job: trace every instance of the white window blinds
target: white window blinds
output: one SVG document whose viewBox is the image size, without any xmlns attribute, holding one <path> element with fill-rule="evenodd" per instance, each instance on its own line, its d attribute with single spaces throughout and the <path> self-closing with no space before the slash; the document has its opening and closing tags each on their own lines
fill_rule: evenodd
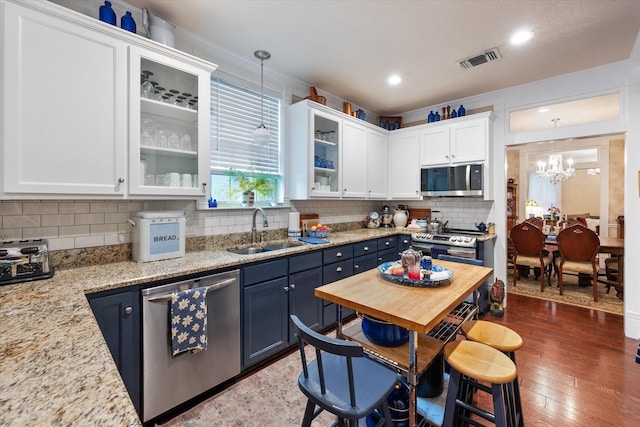
<svg viewBox="0 0 640 427">
<path fill-rule="evenodd" d="M 214 76 L 211 81 L 211 146 L 210 163 L 212 173 L 226 172 L 232 169 L 238 172 L 245 172 L 265 174 L 280 175 L 280 99 L 264 95 L 264 123 L 270 133 L 270 142 L 265 146 L 260 146 L 252 141 L 252 133 L 261 124 L 261 93 L 257 92 L 223 80 Z"/>
</svg>

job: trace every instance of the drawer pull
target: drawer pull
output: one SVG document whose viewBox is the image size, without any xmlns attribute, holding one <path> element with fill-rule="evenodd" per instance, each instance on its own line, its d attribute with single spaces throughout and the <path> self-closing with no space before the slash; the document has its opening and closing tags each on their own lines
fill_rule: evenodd
<svg viewBox="0 0 640 427">
<path fill-rule="evenodd" d="M 339 265 L 336 269 L 337 272 L 342 272 L 342 269 Z"/>
<path fill-rule="evenodd" d="M 365 252 L 369 251 L 368 245 L 367 247 L 364 247 L 363 249 Z"/>
<path fill-rule="evenodd" d="M 389 240 L 388 242 L 387 240 L 385 243 L 386 246 L 389 246 L 390 244 Z"/>
<path fill-rule="evenodd" d="M 124 311 L 125 314 L 128 315 L 132 314 L 133 310 L 134 309 L 130 306 L 129 306 L 125 308 Z"/>
<path fill-rule="evenodd" d="M 337 252 L 336 255 L 337 258 L 341 257 L 344 255 L 340 252 Z"/>
</svg>

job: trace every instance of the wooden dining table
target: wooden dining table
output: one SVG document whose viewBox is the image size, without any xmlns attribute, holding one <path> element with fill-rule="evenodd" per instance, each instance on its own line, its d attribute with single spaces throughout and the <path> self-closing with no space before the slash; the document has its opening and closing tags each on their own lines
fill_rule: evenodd
<svg viewBox="0 0 640 427">
<path fill-rule="evenodd" d="M 444 343 L 426 335 L 439 324 L 475 290 L 491 276 L 493 272 L 491 268 L 437 260 L 437 265 L 447 268 L 453 272 L 453 277 L 437 287 L 417 287 L 398 284 L 383 278 L 378 270 L 374 269 L 315 288 L 315 296 L 338 305 L 338 337 L 357 341 L 379 359 L 406 373 L 410 391 L 409 413 L 411 426 L 416 426 L 416 389 L 420 373 L 424 371 L 442 350 Z M 365 315 L 371 316 L 410 330 L 408 343 L 398 347 L 387 347 L 379 346 L 371 342 L 363 335 L 359 324 L 343 331 L 342 324 L 341 307 L 347 307 Z"/>
</svg>

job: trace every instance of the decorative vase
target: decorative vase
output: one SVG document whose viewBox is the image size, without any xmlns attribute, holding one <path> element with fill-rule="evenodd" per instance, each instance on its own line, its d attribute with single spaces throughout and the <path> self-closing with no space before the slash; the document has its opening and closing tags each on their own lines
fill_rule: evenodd
<svg viewBox="0 0 640 427">
<path fill-rule="evenodd" d="M 255 193 L 252 191 L 242 192 L 241 205 L 244 207 L 249 207 L 253 206 L 255 198 Z"/>
<path fill-rule="evenodd" d="M 407 225 L 408 216 L 405 210 L 397 209 L 394 214 L 393 217 L 393 221 L 394 225 L 398 228 L 403 228 Z"/>
<path fill-rule="evenodd" d="M 136 24 L 132 16 L 130 11 L 126 11 L 126 14 L 121 17 L 121 28 L 125 30 L 129 31 L 133 33 L 136 33 L 137 29 Z"/>
<path fill-rule="evenodd" d="M 111 1 L 105 1 L 104 5 L 99 7 L 99 19 L 104 22 L 108 23 L 112 25 L 116 25 L 116 16 L 114 11 L 111 6 Z"/>
</svg>

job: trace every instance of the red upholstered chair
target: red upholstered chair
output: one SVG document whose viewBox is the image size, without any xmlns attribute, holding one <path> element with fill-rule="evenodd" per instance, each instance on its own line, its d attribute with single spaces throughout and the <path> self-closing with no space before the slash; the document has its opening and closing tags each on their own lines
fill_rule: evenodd
<svg viewBox="0 0 640 427">
<path fill-rule="evenodd" d="M 599 239 L 595 232 L 587 228 L 580 225 L 575 225 L 561 231 L 557 237 L 558 245 L 561 257 L 560 258 L 558 282 L 561 296 L 563 293 L 563 271 L 569 271 L 591 275 L 593 287 L 594 301 L 598 301 L 597 286 L 597 278 L 599 267 L 597 256 L 600 245 Z"/>
<path fill-rule="evenodd" d="M 515 287 L 518 275 L 518 265 L 524 265 L 529 267 L 540 268 L 540 280 L 541 292 L 544 291 L 544 277 L 547 276 L 550 287 L 550 281 L 552 260 L 548 253 L 544 248 L 545 236 L 541 229 L 526 221 L 513 227 L 510 233 L 511 240 L 515 249 L 515 254 L 513 255 L 514 275 L 514 285 Z"/>
</svg>

